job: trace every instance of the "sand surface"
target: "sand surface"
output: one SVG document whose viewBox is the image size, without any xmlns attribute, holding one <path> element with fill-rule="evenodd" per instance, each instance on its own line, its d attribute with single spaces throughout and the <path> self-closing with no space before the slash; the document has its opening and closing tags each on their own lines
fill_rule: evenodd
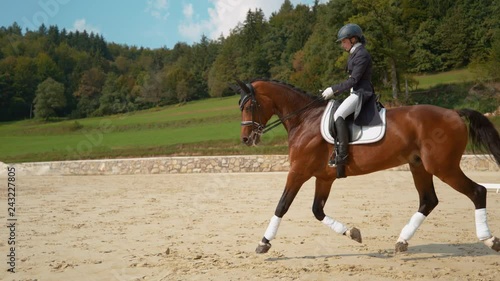
<svg viewBox="0 0 500 281">
<path fill-rule="evenodd" d="M 257 255 L 254 251 L 265 230 L 283 190 L 287 173 L 214 174 L 115 176 L 16 177 L 16 199 L 16 273 L 7 273 L 8 231 L 5 226 L 0 229 L 0 280 L 205 280 L 500 280 L 500 254 L 491 250 L 476 239 L 473 204 L 467 198 L 436 179 L 435 184 L 440 203 L 412 239 L 407 253 L 394 255 L 394 244 L 402 228 L 417 209 L 418 198 L 410 173 L 394 171 L 336 180 L 325 209 L 327 214 L 349 226 L 357 226 L 363 234 L 363 245 L 335 233 L 315 219 L 311 210 L 315 182 L 311 179 L 302 188 L 282 222 L 269 254 Z M 500 236 L 500 195 L 491 190 L 488 195 L 488 211 L 490 228 L 494 235 Z M 500 174 L 496 172 L 471 172 L 467 175 L 478 182 L 500 183 Z M 7 222 L 7 193 L 4 187 L 0 193 L 0 221 Z M 0 178 L 3 187 L 8 180 Z"/>
</svg>

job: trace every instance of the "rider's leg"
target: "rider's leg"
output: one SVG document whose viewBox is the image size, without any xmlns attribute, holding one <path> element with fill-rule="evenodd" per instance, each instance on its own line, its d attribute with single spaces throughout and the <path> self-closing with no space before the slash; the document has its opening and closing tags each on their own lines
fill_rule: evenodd
<svg viewBox="0 0 500 281">
<path fill-rule="evenodd" d="M 339 165 L 343 165 L 346 163 L 348 155 L 348 145 L 349 141 L 347 124 L 346 124 L 345 120 L 350 114 L 354 113 L 359 100 L 359 96 L 355 94 L 352 94 L 344 100 L 337 110 L 334 115 L 336 134 L 338 145 L 337 154 L 335 158 L 335 166 Z"/>
</svg>

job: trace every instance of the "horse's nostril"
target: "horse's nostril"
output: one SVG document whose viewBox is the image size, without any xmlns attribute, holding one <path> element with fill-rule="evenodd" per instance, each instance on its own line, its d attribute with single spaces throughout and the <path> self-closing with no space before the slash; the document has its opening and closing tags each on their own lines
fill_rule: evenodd
<svg viewBox="0 0 500 281">
<path fill-rule="evenodd" d="M 247 143 L 249 139 L 248 137 L 243 137 L 242 140 L 243 143 Z"/>
</svg>

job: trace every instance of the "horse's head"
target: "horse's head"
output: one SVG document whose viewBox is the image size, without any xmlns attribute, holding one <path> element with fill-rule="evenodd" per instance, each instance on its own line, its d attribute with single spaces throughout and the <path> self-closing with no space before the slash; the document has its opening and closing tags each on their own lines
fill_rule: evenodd
<svg viewBox="0 0 500 281">
<path fill-rule="evenodd" d="M 238 90 L 241 95 L 239 103 L 240 109 L 242 113 L 241 132 L 241 141 L 248 146 L 256 146 L 260 141 L 260 137 L 263 133 L 265 126 L 271 117 L 273 112 L 268 107 L 264 99 L 257 95 L 255 90 L 252 84 L 246 84 L 238 80 L 237 81 L 239 88 Z"/>
</svg>

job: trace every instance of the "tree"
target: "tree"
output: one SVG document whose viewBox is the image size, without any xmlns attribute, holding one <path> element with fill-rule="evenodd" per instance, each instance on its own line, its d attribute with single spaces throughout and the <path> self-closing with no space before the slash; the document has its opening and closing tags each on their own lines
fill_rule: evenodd
<svg viewBox="0 0 500 281">
<path fill-rule="evenodd" d="M 18 97 L 18 102 L 23 104 L 21 116 L 26 117 L 30 117 L 30 111 L 32 103 L 34 98 L 37 85 L 39 81 L 36 74 L 37 70 L 36 66 L 32 59 L 27 57 L 21 56 L 16 61 L 16 65 L 14 71 L 13 87 L 14 87 L 16 97 Z"/>
<path fill-rule="evenodd" d="M 500 29 L 497 29 L 494 36 L 493 35 L 492 48 L 487 53 L 486 59 L 481 56 L 476 57 L 469 66 L 469 68 L 475 75 L 477 80 L 482 81 L 490 81 L 488 80 L 496 81 L 500 81 L 500 72 L 498 71 L 498 67 L 500 64 Z"/>
<path fill-rule="evenodd" d="M 9 74 L 3 73 L 0 72 L 0 108 L 3 108 L 0 112 L 0 121 L 5 121 L 11 119 L 8 117 L 12 117 L 12 113 L 11 100 L 14 95 L 14 91 L 12 90 L 11 83 L 11 78 Z"/>
<path fill-rule="evenodd" d="M 229 37 L 225 42 L 221 48 L 221 50 L 211 67 L 208 73 L 208 79 L 209 93 L 211 97 L 220 97 L 232 94 L 235 93 L 228 88 L 228 83 L 233 82 L 235 78 L 246 79 L 240 76 L 236 61 L 239 55 L 236 37 Z"/>
<path fill-rule="evenodd" d="M 445 17 L 437 28 L 435 36 L 436 36 L 439 43 L 440 58 L 443 62 L 445 70 L 461 67 L 468 63 L 469 58 L 467 50 L 467 25 L 464 14 L 463 7 L 458 6 L 449 10 L 447 16 Z"/>
<path fill-rule="evenodd" d="M 188 84 L 189 83 L 185 80 L 182 80 L 177 83 L 176 91 L 177 95 L 177 101 L 178 99 L 179 103 L 183 103 L 187 102 L 188 98 L 190 95 L 190 93 L 192 90 Z"/>
<path fill-rule="evenodd" d="M 295 53 L 299 51 L 304 47 L 312 32 L 314 23 L 316 19 L 314 13 L 305 5 L 298 5 L 295 9 L 289 0 L 286 0 L 282 5 L 278 13 L 272 15 L 269 21 L 269 28 L 265 35 L 263 45 L 266 55 L 265 59 L 270 69 L 270 75 L 278 79 L 285 80 L 289 80 L 292 70 L 292 61 Z"/>
<path fill-rule="evenodd" d="M 44 81 L 38 85 L 34 102 L 35 109 L 34 112 L 36 118 L 42 118 L 47 120 L 51 117 L 57 116 L 56 110 L 62 108 L 66 105 L 66 99 L 64 95 L 64 85 L 56 81 L 49 77 Z"/>
<path fill-rule="evenodd" d="M 190 71 L 193 76 L 193 81 L 190 85 L 192 93 L 189 99 L 192 100 L 200 99 L 209 97 L 208 77 L 210 69 L 214 62 L 219 52 L 222 43 L 218 41 L 209 40 L 204 34 L 201 39 L 200 43 L 193 45 L 192 50 L 192 54 L 191 59 L 189 63 L 190 67 Z"/>
<path fill-rule="evenodd" d="M 400 78 L 404 72 L 407 65 L 406 61 L 409 54 L 409 50 L 402 23 L 401 25 L 402 10 L 399 6 L 399 1 L 393 0 L 356 0 L 352 3 L 358 8 L 359 12 L 356 16 L 352 17 L 351 21 L 359 24 L 364 27 L 364 31 L 369 43 L 368 47 L 371 51 L 372 58 L 374 62 L 374 76 L 379 78 L 386 77 L 390 74 L 391 87 L 393 98 L 397 99 L 400 86 Z"/>
<path fill-rule="evenodd" d="M 437 71 L 443 69 L 443 64 L 438 50 L 439 42 L 435 35 L 436 30 L 439 23 L 436 19 L 430 19 L 420 23 L 419 27 L 415 32 L 410 41 L 410 62 L 411 66 L 409 71 L 416 73 L 421 73 Z"/>
<path fill-rule="evenodd" d="M 122 75 L 118 77 L 115 73 L 111 73 L 107 75 L 106 81 L 103 88 L 102 95 L 99 99 L 100 105 L 99 109 L 97 109 L 92 115 L 100 116 L 127 112 L 132 111 L 138 109 L 135 103 L 135 96 L 132 95 L 132 89 L 135 84 L 135 80 L 130 77 Z"/>
<path fill-rule="evenodd" d="M 169 68 L 165 70 L 165 78 L 164 83 L 166 95 L 166 102 L 169 103 L 179 102 L 183 103 L 190 99 L 194 90 L 191 86 L 194 82 L 194 76 L 190 73 L 189 64 L 186 58 L 182 58 Z"/>
<path fill-rule="evenodd" d="M 151 71 L 143 74 L 139 95 L 140 96 L 139 101 L 143 104 L 149 107 L 159 106 L 161 102 L 167 99 L 167 96 L 165 88 L 165 74 L 161 71 L 157 72 Z"/>
<path fill-rule="evenodd" d="M 20 110 L 19 105 L 23 108 L 23 104 L 15 103 L 18 99 L 15 97 L 16 93 L 13 84 L 14 70 L 16 63 L 16 58 L 11 56 L 10 56 L 0 61 L 0 121 L 16 120 L 17 119 L 22 118 L 24 113 Z"/>
<path fill-rule="evenodd" d="M 290 76 L 290 82 L 308 91 L 314 92 L 346 79 L 345 68 L 347 62 L 339 45 L 335 41 L 337 38 L 337 32 L 355 11 L 351 0 L 338 0 L 336 1 L 331 1 L 325 5 L 317 6 L 316 15 L 316 22 L 308 39 L 303 48 L 295 53 L 292 60 L 293 72 Z"/>
<path fill-rule="evenodd" d="M 93 112 L 99 108 L 99 99 L 102 94 L 102 89 L 106 80 L 106 76 L 104 72 L 99 69 L 94 67 L 88 70 L 84 71 L 81 77 L 79 86 L 77 90 L 73 94 L 77 101 L 77 107 L 75 113 L 73 113 L 73 117 L 86 117 L 90 116 Z"/>
<path fill-rule="evenodd" d="M 248 10 L 246 19 L 243 24 L 242 28 L 238 31 L 237 42 L 238 47 L 237 50 L 242 53 L 237 59 L 237 64 L 241 73 L 247 78 L 262 77 L 269 77 L 269 72 L 270 68 L 265 50 L 262 46 L 264 36 L 267 32 L 268 28 L 268 24 L 265 20 L 264 12 L 260 9 L 256 9 L 255 12 Z"/>
<path fill-rule="evenodd" d="M 34 61 L 36 65 L 37 69 L 37 73 L 39 81 L 43 81 L 49 77 L 52 77 L 53 79 L 60 80 L 62 79 L 63 75 L 60 70 L 56 64 L 46 53 L 42 52 L 37 55 L 37 56 Z"/>
<path fill-rule="evenodd" d="M 492 49 L 489 53 L 489 58 L 486 65 L 486 69 L 488 70 L 488 73 L 491 78 L 492 79 L 496 81 L 500 81 L 500 72 L 498 71 L 498 67 L 500 64 L 500 28 L 496 30 L 496 31 L 492 45 Z"/>
</svg>

